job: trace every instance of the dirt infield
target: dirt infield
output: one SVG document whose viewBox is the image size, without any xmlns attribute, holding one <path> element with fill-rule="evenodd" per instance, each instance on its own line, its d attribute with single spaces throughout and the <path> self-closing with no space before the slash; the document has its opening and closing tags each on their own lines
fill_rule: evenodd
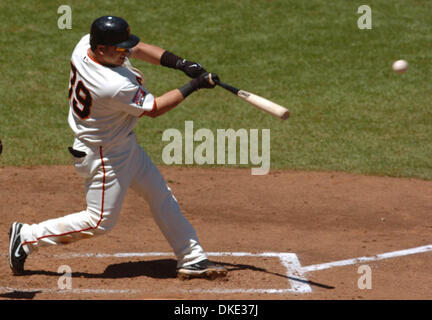
<svg viewBox="0 0 432 320">
<path fill-rule="evenodd" d="M 175 260 L 167 243 L 153 221 L 145 202 L 130 191 L 127 195 L 119 222 L 110 234 L 64 246 L 44 248 L 30 256 L 26 263 L 27 273 L 23 276 L 12 276 L 7 260 L 9 226 L 12 221 L 34 223 L 82 210 L 85 206 L 82 179 L 76 175 L 72 166 L 24 168 L 6 167 L 0 169 L 0 215 L 1 253 L 0 276 L 0 299 L 267 299 L 432 299 L 430 268 L 432 264 L 432 181 L 363 176 L 340 173 L 273 171 L 265 176 L 252 176 L 249 169 L 216 169 L 165 167 L 160 168 L 179 202 L 184 214 L 195 227 L 203 246 L 211 255 L 212 260 L 226 265 L 230 272 L 227 279 L 212 281 L 198 279 L 182 281 L 175 278 Z M 64 269 L 58 269 L 63 265 L 70 267 L 71 278 L 64 278 Z M 58 289 L 68 279 L 73 287 L 68 290 Z M 372 288 L 358 288 L 361 283 L 369 283 Z M 367 256 L 366 260 L 354 259 Z"/>
</svg>

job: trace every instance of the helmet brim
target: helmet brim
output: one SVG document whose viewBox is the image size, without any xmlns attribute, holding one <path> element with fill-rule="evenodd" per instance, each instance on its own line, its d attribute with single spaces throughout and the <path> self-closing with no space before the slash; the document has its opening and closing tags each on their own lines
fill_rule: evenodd
<svg viewBox="0 0 432 320">
<path fill-rule="evenodd" d="M 140 40 L 137 36 L 131 34 L 129 38 L 127 40 L 117 44 L 114 46 L 121 48 L 125 48 L 127 49 L 132 48 L 136 46 Z"/>
</svg>

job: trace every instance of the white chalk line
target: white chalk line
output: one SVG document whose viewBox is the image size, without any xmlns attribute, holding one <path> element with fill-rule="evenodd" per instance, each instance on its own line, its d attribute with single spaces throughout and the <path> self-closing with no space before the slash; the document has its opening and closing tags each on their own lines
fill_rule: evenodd
<svg viewBox="0 0 432 320">
<path fill-rule="evenodd" d="M 154 290 L 130 289 L 65 289 L 43 288 L 31 288 L 33 289 L 24 288 L 0 287 L 0 293 L 11 293 L 15 292 L 20 293 L 33 293 L 70 294 L 140 294 L 148 294 L 154 292 Z M 240 289 L 242 288 L 232 289 L 217 288 L 215 289 L 192 289 L 188 290 L 184 289 L 176 290 L 167 290 L 167 294 L 190 293 L 203 293 L 226 294 L 246 293 L 247 294 L 275 294 L 294 293 L 298 293 L 298 291 L 291 289 Z"/>
<path fill-rule="evenodd" d="M 183 292 L 190 293 L 201 293 L 224 294 L 235 294 L 239 293 L 246 294 L 275 294 L 298 293 L 309 293 L 313 291 L 309 284 L 302 271 L 300 262 L 296 254 L 292 253 L 282 253 L 267 252 L 258 254 L 248 253 L 208 253 L 209 257 L 213 255 L 218 256 L 237 256 L 246 257 L 250 256 L 255 257 L 275 257 L 279 258 L 282 264 L 286 269 L 286 276 L 291 288 L 276 289 L 272 288 L 268 289 L 257 289 L 253 288 L 247 289 L 243 288 L 229 289 L 223 288 L 201 289 L 190 289 Z"/>
<path fill-rule="evenodd" d="M 374 256 L 367 256 L 331 262 L 306 266 L 302 266 L 299 264 L 294 263 L 289 273 L 290 275 L 302 280 L 307 281 L 307 280 L 304 276 L 305 273 L 339 267 L 358 264 L 368 262 L 372 262 L 387 259 L 406 256 L 416 254 L 430 252 L 432 251 L 432 244 L 423 246 L 407 249 L 378 254 Z M 309 285 L 306 285 L 310 288 L 300 286 L 302 283 L 290 281 L 293 287 L 292 289 L 249 289 L 245 291 L 243 289 L 239 289 L 238 293 L 287 293 L 291 292 L 302 293 L 306 293 L 312 291 Z M 229 291 L 224 289 L 212 289 L 210 290 L 192 290 L 198 292 L 221 293 L 236 293 L 238 291 L 229 289 Z M 282 262 L 288 269 L 292 266 L 286 266 L 291 260 L 285 260 L 281 257 L 285 254 L 281 253 L 276 253 Z M 296 285 L 301 287 L 296 291 Z M 270 256 L 274 254 L 269 252 Z"/>
<path fill-rule="evenodd" d="M 125 289 L 69 289 L 65 289 L 43 288 L 34 288 L 30 289 L 26 288 L 21 288 L 1 287 L 0 285 L 0 292 L 4 292 L 11 293 L 15 292 L 20 293 L 44 293 L 67 294 L 81 294 L 85 293 L 96 294 L 129 294 L 138 293 L 143 290 Z"/>
<path fill-rule="evenodd" d="M 170 252 L 131 252 L 129 253 L 125 252 L 122 253 L 75 253 L 63 254 L 55 255 L 54 258 L 60 259 L 83 258 L 121 258 L 144 257 L 175 256 Z M 270 257 L 279 258 L 286 254 L 292 254 L 289 253 L 265 252 L 261 253 L 239 252 L 208 252 L 206 255 L 216 257 L 228 256 L 239 257 Z"/>
<path fill-rule="evenodd" d="M 293 289 L 242 289 L 240 288 L 236 289 L 232 289 L 216 288 L 214 289 L 199 289 L 181 290 L 182 292 L 187 293 L 198 293 L 203 294 L 201 293 L 214 294 L 276 294 L 297 293 L 306 293 L 304 292 L 299 292 Z"/>
<path fill-rule="evenodd" d="M 226 294 L 242 293 L 263 294 L 307 293 L 313 292 L 305 277 L 305 273 L 339 267 L 405 256 L 432 251 L 432 244 L 418 247 L 379 254 L 367 257 L 361 257 L 331 262 L 306 266 L 302 267 L 296 254 L 292 253 L 285 253 L 269 252 L 259 253 L 237 252 L 209 252 L 207 256 L 223 256 L 246 257 L 270 257 L 279 258 L 286 269 L 286 273 L 292 288 L 280 289 L 244 289 L 240 288 L 232 289 L 221 288 L 180 290 L 179 291 L 187 293 L 203 293 Z M 144 290 L 124 289 L 75 289 L 65 290 L 45 288 L 31 289 L 20 289 L 0 286 L 0 292 L 27 292 L 60 293 L 69 293 L 80 294 L 84 293 L 117 294 L 128 294 L 149 292 Z M 92 253 L 78 253 L 58 255 L 53 257 L 59 259 L 84 258 L 82 257 L 104 258 L 117 257 L 115 258 L 137 257 L 174 256 L 173 253 L 165 252 L 137 252 L 133 253 L 114 253 L 110 254 Z M 296 278 L 304 281 L 290 280 Z"/>
<path fill-rule="evenodd" d="M 236 252 L 207 252 L 208 257 L 221 257 L 225 256 L 240 257 L 263 257 L 278 258 L 286 269 L 286 276 L 291 288 L 273 289 L 237 288 L 233 289 L 215 288 L 207 290 L 203 289 L 190 289 L 192 290 L 181 289 L 170 292 L 171 293 L 181 292 L 186 293 L 206 293 L 225 294 L 236 293 L 269 294 L 300 293 L 304 293 L 311 292 L 312 290 L 303 275 L 300 269 L 301 265 L 296 254 L 292 253 L 262 252 L 264 253 Z M 76 253 L 56 255 L 52 258 L 61 259 L 86 258 L 118 258 L 147 257 L 175 256 L 169 252 L 133 252 L 129 253 L 125 252 L 123 253 Z M 149 291 L 135 290 L 79 289 L 74 289 L 66 290 L 41 288 L 28 290 L 29 289 L 18 289 L 4 287 L 0 287 L 0 291 L 13 292 L 13 291 L 24 292 L 62 293 L 74 293 L 78 294 L 87 293 L 101 293 L 105 294 L 128 293 L 144 293 Z M 295 280 L 297 279 L 302 280 L 301 282 Z"/>
<path fill-rule="evenodd" d="M 219 293 L 223 294 L 232 293 L 267 293 L 271 294 L 278 293 L 304 293 L 311 292 L 312 290 L 302 272 L 300 269 L 301 265 L 296 254 L 292 253 L 264 252 L 260 253 L 240 252 L 209 252 L 206 254 L 210 257 L 222 257 L 226 256 L 239 257 L 263 257 L 278 258 L 286 269 L 286 275 L 291 288 L 277 289 L 272 288 L 268 289 L 245 289 L 241 288 L 231 289 L 214 289 L 206 290 L 202 289 L 182 290 L 180 291 L 191 293 L 197 292 L 202 293 Z M 93 253 L 78 253 L 54 256 L 57 258 L 61 259 L 89 257 L 98 258 L 109 258 L 113 257 L 117 258 L 146 257 L 175 256 L 173 253 L 165 252 L 136 252 L 134 253 L 113 253 L 109 254 Z M 298 279 L 302 281 L 296 281 L 295 279 Z"/>
<path fill-rule="evenodd" d="M 432 244 L 428 245 L 418 247 L 402 250 L 379 254 L 373 256 L 365 257 L 367 256 L 355 258 L 337 261 L 319 264 L 301 267 L 301 271 L 304 273 L 322 270 L 329 269 L 329 268 L 345 266 L 359 264 L 361 263 L 377 261 L 386 259 L 399 257 L 432 251 Z"/>
</svg>

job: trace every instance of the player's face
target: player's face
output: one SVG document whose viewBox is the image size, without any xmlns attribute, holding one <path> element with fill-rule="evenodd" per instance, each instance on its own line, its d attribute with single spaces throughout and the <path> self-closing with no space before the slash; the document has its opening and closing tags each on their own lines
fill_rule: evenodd
<svg viewBox="0 0 432 320">
<path fill-rule="evenodd" d="M 130 50 L 126 49 L 118 48 L 114 46 L 102 46 L 104 47 L 100 49 L 103 53 L 103 63 L 105 64 L 119 66 L 123 65 L 130 52 Z"/>
</svg>

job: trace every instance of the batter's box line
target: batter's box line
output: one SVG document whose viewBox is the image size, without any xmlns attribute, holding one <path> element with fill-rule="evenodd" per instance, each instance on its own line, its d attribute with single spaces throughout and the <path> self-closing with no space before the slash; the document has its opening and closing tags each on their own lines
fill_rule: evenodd
<svg viewBox="0 0 432 320">
<path fill-rule="evenodd" d="M 272 294 L 295 293 L 308 293 L 312 292 L 309 281 L 305 278 L 304 274 L 301 270 L 301 264 L 296 254 L 292 253 L 268 252 L 259 253 L 241 252 L 209 252 L 206 254 L 210 257 L 255 257 L 264 258 L 262 257 L 278 258 L 281 263 L 285 268 L 285 273 L 284 277 L 288 280 L 290 287 L 279 289 L 274 288 L 264 289 L 244 289 L 240 288 L 232 289 L 214 289 L 206 290 L 202 289 L 180 290 L 184 292 L 195 293 L 219 293 L 223 294 L 236 293 L 265 293 Z M 54 257 L 59 259 L 82 258 L 121 258 L 144 257 L 159 257 L 174 256 L 173 253 L 165 252 L 133 252 L 129 253 L 77 253 L 57 255 Z M 268 271 L 263 269 L 263 271 Z"/>
<path fill-rule="evenodd" d="M 401 250 L 378 254 L 374 256 L 367 256 L 354 258 L 324 263 L 313 265 L 301 267 L 300 271 L 303 273 L 318 271 L 332 268 L 337 267 L 341 267 L 350 265 L 354 265 L 362 263 L 378 261 L 386 259 L 394 258 L 412 255 L 416 254 L 429 252 L 432 251 L 432 244 L 423 246 Z"/>
<path fill-rule="evenodd" d="M 310 285 L 314 283 L 306 279 L 305 274 L 316 271 L 339 267 L 400 257 L 432 251 L 432 244 L 423 246 L 379 254 L 374 256 L 354 258 L 306 266 L 301 266 L 297 255 L 293 253 L 283 253 L 269 252 L 259 253 L 237 252 L 209 252 L 208 256 L 260 257 L 274 257 L 279 259 L 286 269 L 286 273 L 285 277 L 288 278 L 291 288 L 279 289 L 250 289 L 230 289 L 218 288 L 206 290 L 201 289 L 179 290 L 183 292 L 195 293 L 213 293 L 217 294 L 244 293 L 262 293 L 273 294 L 296 293 L 307 293 L 312 292 Z M 53 257 L 59 259 L 86 258 L 103 258 L 148 257 L 175 256 L 171 253 L 163 252 L 137 252 L 135 253 L 77 253 L 56 255 Z M 7 289 L 0 286 L 1 291 Z M 116 292 L 115 290 L 111 291 L 106 291 L 106 293 L 111 292 Z M 14 289 L 8 288 L 10 290 Z"/>
</svg>

